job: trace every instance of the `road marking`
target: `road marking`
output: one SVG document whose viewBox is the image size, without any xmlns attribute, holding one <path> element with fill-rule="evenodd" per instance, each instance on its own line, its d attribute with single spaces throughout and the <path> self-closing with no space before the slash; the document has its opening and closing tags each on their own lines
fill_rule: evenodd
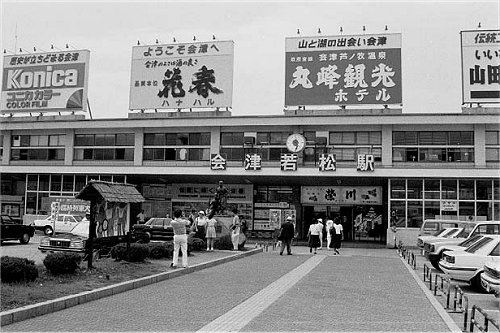
<svg viewBox="0 0 500 333">
<path fill-rule="evenodd" d="M 315 255 L 301 265 L 283 276 L 250 298 L 208 324 L 201 328 L 198 332 L 235 332 L 240 330 L 261 313 L 312 270 L 323 261 L 327 257 L 324 255 Z"/>
</svg>

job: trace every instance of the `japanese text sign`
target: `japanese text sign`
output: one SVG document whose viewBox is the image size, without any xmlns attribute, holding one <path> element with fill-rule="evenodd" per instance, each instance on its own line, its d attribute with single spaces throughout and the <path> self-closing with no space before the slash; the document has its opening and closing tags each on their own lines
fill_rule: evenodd
<svg viewBox="0 0 500 333">
<path fill-rule="evenodd" d="M 210 42 L 145 46 L 134 46 L 132 52 L 131 87 L 129 109 L 167 109 L 221 107 L 232 107 L 233 69 L 234 41 L 212 41 Z"/>
<path fill-rule="evenodd" d="M 2 76 L 1 103 L 1 111 L 11 113 L 16 112 L 85 111 L 87 107 L 87 100 L 89 60 L 90 51 L 86 50 L 73 51 L 55 52 L 5 56 Z"/>
<path fill-rule="evenodd" d="M 350 105 L 373 104 L 402 104 L 401 67 L 401 34 L 377 34 L 369 35 L 303 37 L 286 38 L 285 69 L 285 106 L 313 105 Z"/>
<path fill-rule="evenodd" d="M 301 204 L 359 204 L 361 205 L 366 204 L 373 204 L 382 205 L 382 187 L 378 186 L 303 186 L 301 189 Z"/>
<path fill-rule="evenodd" d="M 500 30 L 481 30 L 479 31 L 461 31 L 462 67 L 462 77 L 463 103 L 500 103 Z"/>
</svg>

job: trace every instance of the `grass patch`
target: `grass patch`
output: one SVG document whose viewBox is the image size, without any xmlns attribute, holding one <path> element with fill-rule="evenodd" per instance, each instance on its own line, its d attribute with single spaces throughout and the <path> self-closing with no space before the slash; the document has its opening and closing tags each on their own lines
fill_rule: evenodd
<svg viewBox="0 0 500 333">
<path fill-rule="evenodd" d="M 155 274 L 165 272 L 170 264 L 171 259 L 158 259 L 160 260 L 148 259 L 142 263 L 132 263 L 124 261 L 117 261 L 111 258 L 102 258 L 93 262 L 94 269 L 88 270 L 86 261 L 82 262 L 80 269 L 77 269 L 76 273 L 56 276 L 50 274 L 43 265 L 37 265 L 39 272 L 39 277 L 34 281 L 30 283 L 2 283 L 0 292 L 1 306 L 1 311 L 5 311 L 62 297 L 77 294 L 81 292 L 88 291 L 130 280 Z"/>
</svg>

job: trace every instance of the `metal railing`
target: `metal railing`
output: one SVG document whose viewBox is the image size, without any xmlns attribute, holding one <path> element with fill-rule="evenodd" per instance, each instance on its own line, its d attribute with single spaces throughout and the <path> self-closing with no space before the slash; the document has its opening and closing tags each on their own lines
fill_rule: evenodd
<svg viewBox="0 0 500 333">
<path fill-rule="evenodd" d="M 476 327 L 482 332 L 488 332 L 489 330 L 489 323 L 496 327 L 497 330 L 500 330 L 499 323 L 494 319 L 485 311 L 480 307 L 476 305 L 472 305 L 471 315 L 469 328 L 469 332 L 473 332 L 474 331 L 474 327 Z M 482 326 L 481 324 L 478 319 L 477 321 L 476 319 L 476 310 L 483 315 L 484 320 L 484 324 Z"/>
<path fill-rule="evenodd" d="M 409 250 L 400 240 L 397 247 L 398 254 L 405 259 L 410 266 L 415 270 L 417 265 L 417 261 L 416 259 L 417 257 L 414 252 Z"/>
</svg>

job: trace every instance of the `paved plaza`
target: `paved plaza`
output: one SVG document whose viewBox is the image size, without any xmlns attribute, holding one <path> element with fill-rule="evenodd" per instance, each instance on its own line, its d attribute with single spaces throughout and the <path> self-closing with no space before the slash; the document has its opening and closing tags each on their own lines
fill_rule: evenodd
<svg viewBox="0 0 500 333">
<path fill-rule="evenodd" d="M 219 265 L 196 271 L 167 280 L 42 316 L 11 324 L 1 328 L 4 332 L 25 331 L 91 332 L 144 331 L 238 331 L 247 332 L 278 331 L 381 332 L 457 332 L 461 330 L 419 283 L 415 275 L 401 259 L 395 250 L 385 249 L 344 248 L 341 255 L 334 255 L 332 251 L 321 250 L 313 256 L 306 247 L 293 247 L 293 255 L 280 256 L 277 251 L 270 250 Z"/>
</svg>

